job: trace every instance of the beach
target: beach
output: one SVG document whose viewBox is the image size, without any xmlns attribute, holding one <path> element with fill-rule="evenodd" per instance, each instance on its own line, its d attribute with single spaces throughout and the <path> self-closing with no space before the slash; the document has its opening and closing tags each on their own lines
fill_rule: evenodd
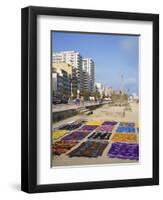
<svg viewBox="0 0 163 200">
<path fill-rule="evenodd" d="M 88 141 L 90 136 L 92 132 L 82 139 L 73 147 L 68 151 L 67 152 L 60 155 L 53 155 L 52 153 L 52 167 L 54 167 L 75 166 L 75 167 L 83 165 L 91 165 L 112 164 L 138 164 L 139 161 L 137 160 L 128 159 L 112 158 L 108 156 L 108 153 L 112 145 L 115 141 L 113 141 L 113 139 L 120 122 L 130 122 L 134 123 L 136 128 L 139 128 L 139 104 L 137 103 L 130 103 L 129 107 L 131 108 L 127 110 L 125 106 L 112 106 L 108 104 L 106 104 L 101 107 L 94 110 L 92 114 L 90 115 L 77 115 L 53 124 L 53 128 L 55 128 L 59 127 L 64 124 L 71 123 L 77 120 L 89 122 L 90 121 L 98 122 L 111 121 L 116 121 L 117 123 L 114 127 L 110 138 L 106 140 L 102 140 L 94 139 L 93 141 L 103 142 L 107 142 L 108 143 L 106 147 L 103 151 L 101 156 L 93 157 L 86 157 L 82 156 L 78 157 L 71 157 L 70 158 L 69 153 L 76 149 L 83 143 Z M 136 129 L 136 133 L 137 139 L 136 143 L 139 144 L 139 134 L 138 129 Z M 52 143 L 54 143 L 61 140 L 64 136 L 56 140 L 53 140 Z"/>
</svg>

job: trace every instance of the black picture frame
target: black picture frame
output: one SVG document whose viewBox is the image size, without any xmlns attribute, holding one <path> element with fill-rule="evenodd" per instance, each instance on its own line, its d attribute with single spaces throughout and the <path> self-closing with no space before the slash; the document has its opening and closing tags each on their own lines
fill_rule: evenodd
<svg viewBox="0 0 163 200">
<path fill-rule="evenodd" d="M 21 82 L 21 99 L 22 97 L 21 106 L 21 190 L 28 193 L 47 192 L 64 191 L 73 190 L 96 189 L 106 188 L 125 187 L 137 186 L 158 185 L 159 183 L 159 14 L 132 13 L 124 12 L 103 11 L 95 10 L 69 9 L 63 8 L 38 7 L 31 6 L 30 7 L 22 8 L 21 15 L 21 74 L 22 79 Z M 56 184 L 38 185 L 37 182 L 37 15 L 48 15 L 80 17 L 112 19 L 135 20 L 140 21 L 151 21 L 153 24 L 153 178 L 145 178 L 125 180 L 101 181 L 90 182 L 70 183 Z"/>
</svg>

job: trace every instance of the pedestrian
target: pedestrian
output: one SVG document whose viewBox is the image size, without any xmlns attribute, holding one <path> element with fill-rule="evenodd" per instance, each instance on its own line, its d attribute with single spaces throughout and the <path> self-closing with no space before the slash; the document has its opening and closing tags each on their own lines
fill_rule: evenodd
<svg viewBox="0 0 163 200">
<path fill-rule="evenodd" d="M 81 96 L 81 106 L 84 106 L 84 98 L 85 97 Z"/>
<path fill-rule="evenodd" d="M 79 106 L 80 106 L 80 99 L 78 98 L 76 98 L 76 105 Z"/>
</svg>

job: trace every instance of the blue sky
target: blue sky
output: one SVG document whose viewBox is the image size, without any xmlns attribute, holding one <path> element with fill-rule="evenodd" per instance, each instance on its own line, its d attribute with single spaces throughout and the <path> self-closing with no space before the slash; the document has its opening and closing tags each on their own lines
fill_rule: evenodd
<svg viewBox="0 0 163 200">
<path fill-rule="evenodd" d="M 139 36 L 129 35 L 104 34 L 94 34 L 70 32 L 52 32 L 52 51 L 58 52 L 63 51 L 72 50 L 79 51 L 83 57 L 87 58 L 92 58 L 95 63 L 95 78 L 96 82 L 99 82 L 107 86 L 111 86 L 115 89 L 120 89 L 121 83 L 121 77 L 123 74 L 124 84 L 124 90 L 129 90 L 129 93 L 134 93 L 138 94 L 138 77 L 139 71 L 138 73 L 139 47 Z"/>
</svg>

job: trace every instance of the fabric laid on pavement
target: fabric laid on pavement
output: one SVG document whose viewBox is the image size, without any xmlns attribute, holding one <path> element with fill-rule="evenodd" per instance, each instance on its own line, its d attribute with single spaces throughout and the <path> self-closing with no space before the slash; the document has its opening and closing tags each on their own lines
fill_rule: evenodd
<svg viewBox="0 0 163 200">
<path fill-rule="evenodd" d="M 104 122 L 102 121 L 88 121 L 87 120 L 86 125 L 100 125 Z"/>
<path fill-rule="evenodd" d="M 68 135 L 66 135 L 66 136 L 61 139 L 63 140 L 81 140 L 87 136 L 90 132 L 91 131 L 77 131 L 79 130 L 72 132 Z"/>
<path fill-rule="evenodd" d="M 73 123 L 71 124 L 66 124 L 59 128 L 61 130 L 70 130 L 70 131 L 81 127 L 83 124 L 84 123 Z"/>
<path fill-rule="evenodd" d="M 138 144 L 134 144 L 118 143 L 113 143 L 108 153 L 108 156 L 111 158 L 127 159 L 134 160 L 138 160 L 139 158 L 139 148 Z"/>
<path fill-rule="evenodd" d="M 117 127 L 116 132 L 131 132 L 132 133 L 136 131 L 134 127 L 127 126 L 123 127 L 125 126 L 118 126 L 118 129 Z"/>
<path fill-rule="evenodd" d="M 112 125 L 113 126 L 117 124 L 119 122 L 113 121 L 104 121 L 102 125 Z"/>
<path fill-rule="evenodd" d="M 100 131 L 112 132 L 112 131 L 114 128 L 114 126 L 110 125 L 102 125 L 100 126 L 95 130 Z"/>
<path fill-rule="evenodd" d="M 119 126 L 123 126 L 126 127 L 124 126 L 131 127 L 135 127 L 135 123 L 131 122 L 121 122 L 120 121 Z"/>
<path fill-rule="evenodd" d="M 63 140 L 54 142 L 54 144 L 52 144 L 52 151 L 53 155 L 60 155 L 67 152 L 73 147 L 77 144 L 79 143 L 76 141 L 61 141 Z"/>
<path fill-rule="evenodd" d="M 53 131 L 52 134 L 52 139 L 55 140 L 56 140 L 68 133 L 68 131 L 66 130 L 55 130 L 57 131 Z"/>
<path fill-rule="evenodd" d="M 107 131 L 99 132 L 101 131 L 98 131 L 94 132 L 90 137 L 89 135 L 88 139 L 96 139 L 103 140 L 101 139 L 105 140 L 108 140 L 110 137 L 112 133 L 106 132 Z"/>
<path fill-rule="evenodd" d="M 131 133 L 116 133 L 116 135 L 115 133 L 111 139 L 112 141 L 116 142 L 135 143 L 137 142 L 137 134 Z"/>
<path fill-rule="evenodd" d="M 88 131 L 93 131 L 94 130 L 99 126 L 95 125 L 86 125 L 82 126 L 79 130 L 78 128 L 79 131 L 83 130 Z"/>
<path fill-rule="evenodd" d="M 96 157 L 101 156 L 104 150 L 108 144 L 109 143 L 105 141 L 103 142 L 87 141 L 88 142 L 83 142 L 80 146 L 73 150 L 68 154 L 71 157 Z"/>
</svg>

